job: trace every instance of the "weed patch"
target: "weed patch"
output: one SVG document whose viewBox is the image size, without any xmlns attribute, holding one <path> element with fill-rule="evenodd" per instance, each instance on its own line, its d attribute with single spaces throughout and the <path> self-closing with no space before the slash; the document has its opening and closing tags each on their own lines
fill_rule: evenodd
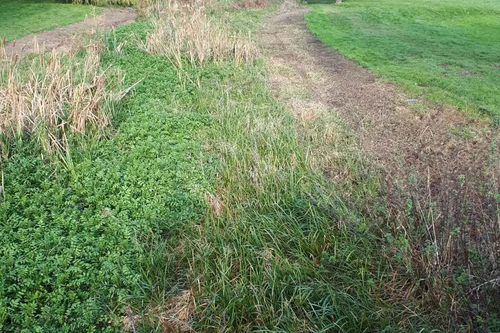
<svg viewBox="0 0 500 333">
<path fill-rule="evenodd" d="M 142 287 L 156 285 L 156 281 L 143 280 L 142 271 L 153 259 L 150 255 L 161 248 L 153 246 L 159 242 L 177 244 L 188 227 L 197 221 L 204 208 L 204 198 L 207 176 L 203 171 L 204 162 L 199 156 L 200 147 L 193 135 L 206 125 L 206 118 L 187 113 L 176 114 L 173 101 L 191 97 L 177 86 L 177 71 L 167 59 L 159 59 L 136 49 L 123 49 L 121 57 L 117 58 L 115 52 L 102 54 L 101 63 L 105 68 L 112 64 L 120 66 L 126 85 L 133 85 L 137 79 L 143 79 L 134 96 L 121 106 L 114 121 L 117 129 L 108 141 L 90 141 L 78 146 L 70 146 L 72 162 L 69 168 L 63 167 L 58 163 L 48 164 L 40 153 L 40 147 L 30 140 L 16 143 L 11 149 L 10 157 L 3 162 L 4 182 L 3 201 L 0 208 L 2 218 L 1 255 L 4 259 L 1 264 L 2 277 L 0 283 L 2 331 L 15 332 L 21 329 L 64 332 L 101 330 L 106 331 L 119 331 L 122 326 L 122 317 L 129 299 L 139 297 Z M 175 260 L 175 251 L 170 249 L 171 260 Z M 157 267 L 164 269 L 166 261 Z M 153 68 L 155 75 L 148 75 Z"/>
</svg>

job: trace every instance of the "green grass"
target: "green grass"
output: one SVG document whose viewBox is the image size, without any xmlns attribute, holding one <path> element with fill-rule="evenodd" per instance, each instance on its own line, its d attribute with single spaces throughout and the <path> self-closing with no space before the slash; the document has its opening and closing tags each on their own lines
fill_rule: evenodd
<svg viewBox="0 0 500 333">
<path fill-rule="evenodd" d="M 260 60 L 240 67 L 229 61 L 200 67 L 184 64 L 185 83 L 179 84 L 177 69 L 168 58 L 145 53 L 137 46 L 136 39 L 144 39 L 150 27 L 147 21 L 140 21 L 120 28 L 108 36 L 102 65 L 120 70 L 108 72 L 125 77 L 125 86 L 144 79 L 116 111 L 107 140 L 84 142 L 71 148 L 71 163 L 50 163 L 31 140 L 14 142 L 10 157 L 2 162 L 5 185 L 0 212 L 0 331 L 6 332 L 119 332 L 122 328 L 122 316 L 127 313 L 136 320 L 136 332 L 164 332 L 169 310 L 177 296 L 189 289 L 194 299 L 191 325 L 195 332 L 395 332 L 429 332 L 431 327 L 446 327 L 445 319 L 433 325 L 424 311 L 417 317 L 384 298 L 395 270 L 404 254 L 404 240 L 387 237 L 381 229 L 387 220 L 386 206 L 378 196 L 380 185 L 377 176 L 349 150 L 352 143 L 335 120 L 320 118 L 306 125 L 300 124 L 276 99 L 268 88 L 265 68 Z M 334 183 L 314 165 L 311 155 L 320 147 L 332 155 L 349 177 Z M 228 20 L 230 29 L 243 31 L 255 29 L 266 13 L 266 9 L 238 11 Z M 339 139 L 338 146 L 321 146 L 335 124 Z M 211 197 L 217 197 L 222 206 L 220 214 L 211 209 Z M 406 307 L 415 308 L 408 300 Z"/>
<path fill-rule="evenodd" d="M 270 331 L 326 331 L 336 329 L 347 332 L 376 331 L 395 326 L 398 319 L 397 311 L 374 295 L 375 287 L 385 275 L 376 256 L 382 240 L 370 233 L 362 216 L 350 210 L 338 197 L 332 183 L 311 166 L 293 117 L 276 100 L 267 88 L 262 63 L 236 67 L 231 62 L 208 65 L 202 68 L 186 64 L 184 69 L 191 79 L 185 86 L 178 83 L 177 70 L 167 58 L 145 54 L 133 42 L 116 51 L 112 44 L 133 40 L 132 36 L 144 36 L 149 24 L 139 22 L 122 28 L 109 41 L 111 50 L 104 55 L 103 66 L 114 65 L 126 78 L 126 86 L 144 78 L 114 117 L 115 129 L 109 133 L 109 139 L 72 147 L 70 170 L 59 164 L 50 164 L 29 140 L 14 144 L 9 159 L 3 162 L 5 189 L 0 211 L 1 223 L 0 327 L 3 332 L 69 332 L 120 331 L 125 309 L 130 308 L 145 319 L 136 323 L 139 332 L 159 331 L 157 318 L 151 315 L 151 308 L 166 307 L 181 290 L 192 289 L 196 302 L 192 325 L 195 330 L 202 332 L 219 331 L 222 324 L 228 332 Z M 258 24 L 240 24 L 246 20 L 258 22 L 266 11 L 256 10 L 230 24 L 236 29 L 243 30 Z M 224 214 L 216 216 L 210 213 L 207 192 L 218 196 L 224 205 Z"/>
<path fill-rule="evenodd" d="M 6 37 L 6 41 L 11 41 L 23 36 L 33 33 L 51 29 L 58 26 L 62 26 L 84 20 L 86 16 L 99 13 L 100 9 L 92 6 L 76 5 L 60 0 L 2 0 L 0 3 L 0 38 Z"/>
<path fill-rule="evenodd" d="M 342 5 L 328 4 L 311 4 L 313 10 L 306 15 L 308 27 L 325 43 L 333 47 L 343 54 L 388 80 L 402 84 L 411 95 L 424 96 L 440 103 L 451 104 L 467 111 L 484 113 L 498 121 L 500 114 L 500 22 L 500 2 L 491 0 L 441 0 L 437 1 L 381 0 L 347 0 Z"/>
</svg>

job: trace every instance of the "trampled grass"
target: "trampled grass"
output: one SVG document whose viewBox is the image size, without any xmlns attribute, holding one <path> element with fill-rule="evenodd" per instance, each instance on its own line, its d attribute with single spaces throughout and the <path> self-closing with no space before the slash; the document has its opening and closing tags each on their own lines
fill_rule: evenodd
<svg viewBox="0 0 500 333">
<path fill-rule="evenodd" d="M 100 12 L 100 9 L 92 6 L 76 5 L 61 0 L 2 0 L 0 3 L 0 38 L 6 37 L 6 42 L 11 41 L 28 34 L 42 31 L 84 20 L 88 16 Z"/>
<path fill-rule="evenodd" d="M 437 102 L 454 105 L 466 111 L 485 114 L 490 117 L 497 123 L 500 116 L 500 22 L 500 5 L 497 1 L 481 0 L 398 1 L 394 0 L 348 0 L 339 5 L 331 4 L 313 4 L 311 12 L 306 15 L 309 28 L 325 43 L 333 47 L 343 54 L 387 79 L 402 84 L 416 97 L 427 97 Z"/>
</svg>

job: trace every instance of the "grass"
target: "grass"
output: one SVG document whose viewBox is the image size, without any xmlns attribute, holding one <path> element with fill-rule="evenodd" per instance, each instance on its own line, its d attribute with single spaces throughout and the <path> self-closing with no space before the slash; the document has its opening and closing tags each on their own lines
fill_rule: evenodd
<svg viewBox="0 0 500 333">
<path fill-rule="evenodd" d="M 367 0 L 347 0 L 342 5 L 328 4 L 311 4 L 313 10 L 306 15 L 308 26 L 323 42 L 333 47 L 343 54 L 388 80 L 402 84 L 408 92 L 416 97 L 425 97 L 440 103 L 455 105 L 466 112 L 487 114 L 496 124 L 500 118 L 500 38 L 498 37 L 500 8 L 499 2 L 488 0 L 443 0 L 431 2 L 425 1 Z"/>
<path fill-rule="evenodd" d="M 310 165 L 292 116 L 278 103 L 266 86 L 262 63 L 237 64 L 233 60 L 192 64 L 186 54 L 181 68 L 167 57 L 146 53 L 140 47 L 152 28 L 148 22 L 139 22 L 122 28 L 108 38 L 109 51 L 102 53 L 103 66 L 118 67 L 127 87 L 143 79 L 112 120 L 115 127 L 107 140 L 89 140 L 86 145 L 71 146 L 71 164 L 46 161 L 34 141 L 16 142 L 2 166 L 5 182 L 1 211 L 2 244 L 0 324 L 5 333 L 23 330 L 48 332 L 101 331 L 185 331 L 190 328 L 200 331 L 288 331 L 324 331 L 338 328 L 344 331 L 377 330 L 396 324 L 397 312 L 373 294 L 375 286 L 384 275 L 373 255 L 381 240 L 368 233 L 362 217 L 352 212 L 336 197 L 334 186 Z M 265 10 L 249 11 L 252 20 L 260 20 Z M 179 70 L 187 80 L 179 82 Z M 129 42 L 142 37 L 142 43 Z"/>
<path fill-rule="evenodd" d="M 92 6 L 76 5 L 60 0 L 3 0 L 0 4 L 0 38 L 6 37 L 6 41 L 8 42 L 29 34 L 52 29 L 58 26 L 62 26 L 84 20 L 88 16 L 99 13 L 100 9 Z"/>
<path fill-rule="evenodd" d="M 210 46 L 200 62 L 200 52 L 191 60 L 189 44 L 197 42 L 204 29 L 180 32 L 181 41 L 167 38 L 168 48 L 148 48 L 148 40 L 158 32 L 155 22 L 160 14 L 153 10 L 146 18 L 105 35 L 99 64 L 107 69 L 108 84 L 126 88 L 140 82 L 112 113 L 104 136 L 88 137 L 68 146 L 68 154 L 49 161 L 33 135 L 14 140 L 8 154 L 2 161 L 2 202 L 0 206 L 0 291 L 0 330 L 7 332 L 191 332 L 378 332 L 456 330 L 446 319 L 432 321 L 449 312 L 434 308 L 433 317 L 411 300 L 391 299 L 390 287 L 407 293 L 404 281 L 411 280 L 402 270 L 395 282 L 394 271 L 399 271 L 407 242 L 384 229 L 389 213 L 380 192 L 380 180 L 356 153 L 350 135 L 330 112 L 305 125 L 299 122 L 276 99 L 267 85 L 267 72 L 258 55 L 236 61 L 236 53 L 218 59 Z M 215 32 L 228 34 L 220 40 L 233 46 L 233 35 L 245 36 L 257 29 L 270 8 L 226 12 L 217 5 L 208 17 Z M 323 158 L 335 161 L 349 177 L 335 183 L 319 169 Z M 192 15 L 206 22 L 207 17 Z"/>
</svg>

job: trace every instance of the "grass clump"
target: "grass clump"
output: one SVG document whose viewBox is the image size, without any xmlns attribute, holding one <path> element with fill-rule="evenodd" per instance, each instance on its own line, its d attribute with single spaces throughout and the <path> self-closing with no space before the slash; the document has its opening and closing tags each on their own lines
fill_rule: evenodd
<svg viewBox="0 0 500 333">
<path fill-rule="evenodd" d="M 225 29 L 207 15 L 205 7 L 201 3 L 185 4 L 175 1 L 169 1 L 161 4 L 161 7 L 153 6 L 159 14 L 153 22 L 154 26 L 153 32 L 148 35 L 142 48 L 150 53 L 163 55 L 169 57 L 181 71 L 184 59 L 188 59 L 189 64 L 203 66 L 208 62 L 219 62 L 225 60 L 233 60 L 237 65 L 254 59 L 256 54 L 256 47 L 249 41 L 244 38 Z"/>
<path fill-rule="evenodd" d="M 318 4 L 312 5 L 313 10 L 306 15 L 309 28 L 325 43 L 362 65 L 390 80 L 402 84 L 412 95 L 425 96 L 440 103 L 454 105 L 468 112 L 483 114 L 497 122 L 500 116 L 500 88 L 499 61 L 500 43 L 498 36 L 500 7 L 498 3 L 486 0 L 467 0 L 453 1 L 443 0 L 429 4 L 424 2 L 383 0 L 366 1 L 352 0 L 339 5 L 331 4 Z"/>
<path fill-rule="evenodd" d="M 107 84 L 106 70 L 101 67 L 100 60 L 101 47 L 99 39 L 89 44 L 84 53 L 77 52 L 41 54 L 30 59 L 7 55 L 4 48 L 0 47 L 0 124 L 1 147 L 4 156 L 8 154 L 10 142 L 23 139 L 27 135 L 33 136 L 46 152 L 52 153 L 68 146 L 68 136 L 75 134 L 83 137 L 90 135 L 97 138 L 100 131 L 109 125 L 113 107 L 123 96 L 126 91 L 113 90 Z"/>
</svg>

